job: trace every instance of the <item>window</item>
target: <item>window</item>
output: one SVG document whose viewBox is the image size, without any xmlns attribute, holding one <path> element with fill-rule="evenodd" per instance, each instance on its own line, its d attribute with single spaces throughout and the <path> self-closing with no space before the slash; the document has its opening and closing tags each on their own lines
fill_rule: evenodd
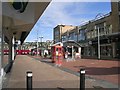
<svg viewBox="0 0 120 90">
<path fill-rule="evenodd" d="M 94 30 L 94 34 L 96 38 L 97 36 L 97 30 Z"/>
<path fill-rule="evenodd" d="M 100 30 L 100 34 L 101 36 L 105 34 L 104 31 L 104 27 L 101 27 Z"/>
<path fill-rule="evenodd" d="M 111 34 L 112 32 L 112 25 L 106 25 L 105 29 L 106 33 L 107 34 Z"/>
<path fill-rule="evenodd" d="M 73 40 L 77 41 L 77 34 L 76 36 L 75 32 L 74 32 L 70 33 L 70 35 L 69 40 Z"/>
<path fill-rule="evenodd" d="M 97 31 L 93 30 L 91 32 L 91 38 L 95 38 L 96 36 L 96 34 L 95 36 L 96 32 Z"/>
<path fill-rule="evenodd" d="M 86 34 L 88 35 L 86 35 L 87 39 L 91 38 L 91 32 L 89 30 Z"/>
<path fill-rule="evenodd" d="M 62 37 L 62 41 L 67 41 L 67 36 L 63 35 Z"/>
<path fill-rule="evenodd" d="M 106 23 L 101 23 L 97 25 L 95 29 L 96 29 L 96 30 L 98 34 L 98 29 L 99 27 L 99 32 L 100 36 L 105 35 L 106 34 L 106 30 L 105 29 Z"/>
<path fill-rule="evenodd" d="M 100 32 L 100 36 L 104 35 L 105 34 L 104 30 L 105 32 L 104 27 L 104 23 L 101 23 L 99 26 L 100 31 L 99 29 Z"/>
<path fill-rule="evenodd" d="M 70 33 L 69 36 L 69 40 L 72 40 L 73 38 L 73 33 Z"/>
<path fill-rule="evenodd" d="M 112 55 L 112 47 L 110 45 L 106 46 L 108 45 L 105 46 L 101 46 L 101 54 L 102 56 L 106 56 L 111 57 Z"/>
<path fill-rule="evenodd" d="M 55 32 L 55 36 L 58 35 L 59 35 L 59 31 L 57 29 Z"/>
<path fill-rule="evenodd" d="M 113 33 L 112 32 L 112 25 L 110 25 L 109 28 L 109 34 Z"/>
<path fill-rule="evenodd" d="M 85 30 L 79 30 L 80 34 L 79 35 L 79 40 L 85 40 Z"/>
<path fill-rule="evenodd" d="M 78 34 L 74 33 L 74 40 L 77 41 L 77 35 Z"/>
</svg>

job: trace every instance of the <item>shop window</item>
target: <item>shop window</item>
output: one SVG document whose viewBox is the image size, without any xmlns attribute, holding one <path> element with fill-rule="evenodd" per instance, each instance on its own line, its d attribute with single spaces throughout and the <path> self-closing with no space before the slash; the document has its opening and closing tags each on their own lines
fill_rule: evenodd
<svg viewBox="0 0 120 90">
<path fill-rule="evenodd" d="M 87 54 L 87 49 L 88 48 L 84 47 L 84 56 L 88 55 Z"/>
<path fill-rule="evenodd" d="M 84 47 L 82 47 L 81 50 L 81 55 L 84 55 Z"/>
<path fill-rule="evenodd" d="M 111 57 L 112 55 L 112 48 L 109 44 L 109 46 L 101 46 L 101 55 L 104 56 Z"/>
<path fill-rule="evenodd" d="M 91 48 L 89 46 L 87 50 L 87 55 L 90 56 L 91 54 Z"/>
<path fill-rule="evenodd" d="M 93 47 L 91 48 L 92 52 L 91 51 L 92 55 L 92 56 L 96 56 L 97 54 L 96 49 L 95 51 L 95 47 Z"/>
<path fill-rule="evenodd" d="M 91 54 L 91 48 L 89 47 L 84 47 L 84 55 L 86 56 L 90 56 Z"/>
</svg>

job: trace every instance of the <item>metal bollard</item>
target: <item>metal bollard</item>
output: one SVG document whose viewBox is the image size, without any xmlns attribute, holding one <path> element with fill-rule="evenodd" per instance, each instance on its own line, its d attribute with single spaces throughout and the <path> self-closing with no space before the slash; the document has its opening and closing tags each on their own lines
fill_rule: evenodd
<svg viewBox="0 0 120 90">
<path fill-rule="evenodd" d="M 27 80 L 27 84 L 26 82 L 27 88 L 27 90 L 32 90 L 32 73 L 33 72 L 29 71 L 28 70 L 26 78 Z"/>
<path fill-rule="evenodd" d="M 81 68 L 83 69 L 80 69 L 80 90 L 85 90 L 85 69 Z"/>
</svg>

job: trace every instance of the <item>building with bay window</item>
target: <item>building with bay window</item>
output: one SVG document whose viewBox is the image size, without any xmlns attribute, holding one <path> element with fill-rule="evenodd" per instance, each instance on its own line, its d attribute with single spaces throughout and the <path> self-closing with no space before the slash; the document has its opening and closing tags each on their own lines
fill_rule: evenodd
<svg viewBox="0 0 120 90">
<path fill-rule="evenodd" d="M 57 25 L 54 29 L 53 33 L 54 37 L 53 35 L 54 41 L 54 43 L 61 42 L 63 37 L 62 38 L 62 34 L 67 32 L 75 28 L 75 26 L 69 25 Z"/>
</svg>

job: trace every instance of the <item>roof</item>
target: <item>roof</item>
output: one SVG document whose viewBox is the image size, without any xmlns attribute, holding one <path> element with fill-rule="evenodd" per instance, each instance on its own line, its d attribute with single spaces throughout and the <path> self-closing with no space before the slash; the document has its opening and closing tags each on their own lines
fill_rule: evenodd
<svg viewBox="0 0 120 90">
<path fill-rule="evenodd" d="M 10 2 L 5 2 L 3 3 L 2 4 L 2 19 L 3 21 L 2 26 L 4 30 L 4 34 L 6 42 L 9 42 L 13 35 L 14 35 L 14 36 L 16 40 L 20 40 L 21 41 L 21 45 L 22 44 L 32 29 L 34 25 L 35 25 L 37 21 L 43 13 L 48 5 L 49 5 L 50 2 L 28 2 L 24 11 L 20 12 L 14 8 L 10 8 L 13 7 L 12 4 L 8 3 Z"/>
<path fill-rule="evenodd" d="M 63 43 L 63 47 L 70 46 L 81 47 L 81 45 L 75 41 L 73 40 L 67 40 L 69 41 L 64 41 Z"/>
</svg>

